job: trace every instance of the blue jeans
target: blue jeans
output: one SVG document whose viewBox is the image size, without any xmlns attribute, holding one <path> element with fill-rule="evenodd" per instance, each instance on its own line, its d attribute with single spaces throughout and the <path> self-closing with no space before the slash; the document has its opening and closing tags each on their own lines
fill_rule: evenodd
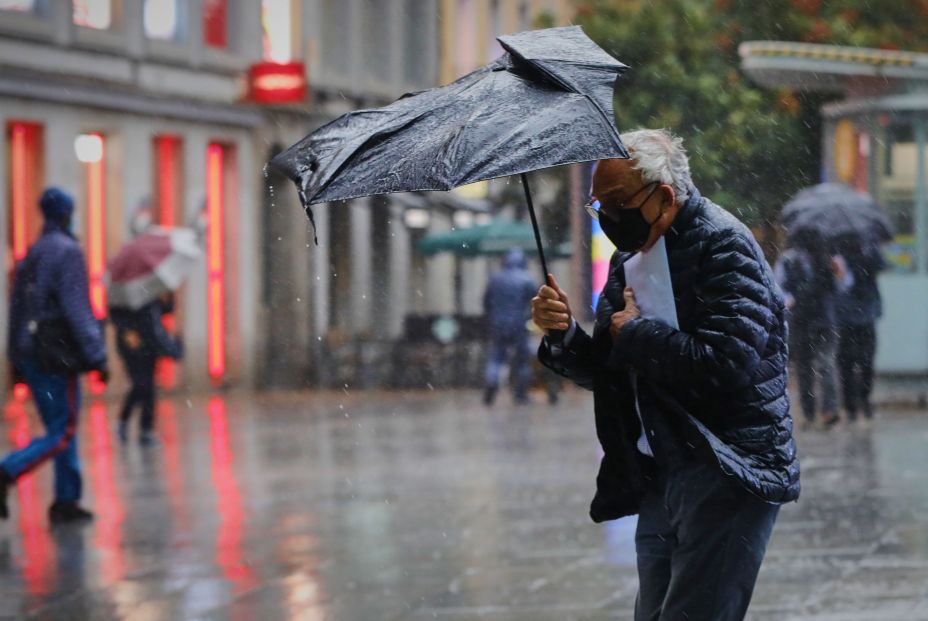
<svg viewBox="0 0 928 621">
<path fill-rule="evenodd" d="M 16 365 L 29 386 L 46 431 L 46 435 L 32 440 L 29 445 L 10 454 L 0 463 L 0 467 L 14 480 L 36 467 L 48 459 L 54 458 L 55 478 L 55 500 L 61 502 L 75 502 L 81 498 L 82 484 L 76 434 L 80 403 L 79 375 L 59 375 L 43 372 L 35 360 L 25 360 Z"/>
<path fill-rule="evenodd" d="M 485 387 L 495 389 L 499 387 L 500 375 L 503 366 L 508 360 L 510 367 L 510 377 L 516 398 L 525 398 L 531 378 L 532 373 L 531 362 L 533 354 L 527 333 L 503 336 L 493 336 L 489 345 L 488 357 L 485 375 Z"/>
</svg>

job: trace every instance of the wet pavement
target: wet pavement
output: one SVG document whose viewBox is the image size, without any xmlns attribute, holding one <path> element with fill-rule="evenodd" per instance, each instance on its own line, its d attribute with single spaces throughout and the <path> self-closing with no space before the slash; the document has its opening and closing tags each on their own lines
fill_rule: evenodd
<svg viewBox="0 0 928 621">
<path fill-rule="evenodd" d="M 25 478 L 11 494 L 12 517 L 0 527 L 0 618 L 49 619 L 391 621 L 445 620 L 582 621 L 631 619 L 636 586 L 633 544 L 634 519 L 595 526 L 586 516 L 598 460 L 589 395 L 574 390 L 557 406 L 510 407 L 505 395 L 491 412 L 481 406 L 476 392 L 378 393 L 374 392 L 230 395 L 162 401 L 159 406 L 160 447 L 120 446 L 113 433 L 115 405 L 89 401 L 83 413 L 80 435 L 87 504 L 99 513 L 92 525 L 50 529 L 44 513 L 50 498 L 50 467 Z M 914 411 L 885 411 L 871 430 L 806 431 L 799 436 L 804 488 L 800 502 L 783 508 L 748 616 L 757 621 L 805 619 L 840 621 L 928 620 L 928 415 Z M 0 445 L 4 451 L 25 441 L 36 420 L 21 403 L 5 405 Z"/>
</svg>

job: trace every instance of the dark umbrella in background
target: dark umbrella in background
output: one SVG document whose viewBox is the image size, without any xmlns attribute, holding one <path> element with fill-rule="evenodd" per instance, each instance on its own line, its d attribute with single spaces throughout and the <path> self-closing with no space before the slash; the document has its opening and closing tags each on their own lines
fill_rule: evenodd
<svg viewBox="0 0 928 621">
<path fill-rule="evenodd" d="M 823 183 L 805 189 L 796 194 L 783 208 L 781 216 L 789 240 L 799 246 L 831 245 L 850 240 L 855 240 L 863 243 L 888 241 L 891 237 L 893 228 L 889 219 L 869 194 L 857 191 L 844 183 Z"/>
<path fill-rule="evenodd" d="M 545 280 L 548 273 L 526 172 L 564 164 L 628 156 L 615 125 L 613 104 L 616 80 L 626 68 L 587 37 L 578 26 L 531 31 L 497 38 L 506 52 L 502 57 L 450 84 L 406 96 L 385 107 L 351 112 L 316 130 L 272 160 L 271 165 L 295 181 L 308 216 L 312 219 L 310 205 L 376 194 L 428 190 L 447 190 L 474 182 L 517 174 L 521 175 Z"/>
</svg>

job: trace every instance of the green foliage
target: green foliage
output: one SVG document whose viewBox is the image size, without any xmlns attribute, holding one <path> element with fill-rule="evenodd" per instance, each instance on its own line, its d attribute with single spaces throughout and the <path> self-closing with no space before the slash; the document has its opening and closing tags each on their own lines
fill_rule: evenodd
<svg viewBox="0 0 928 621">
<path fill-rule="evenodd" d="M 928 0 L 895 0 L 875 3 L 862 0 L 592 0 L 578 4 L 576 20 L 594 40 L 631 67 L 618 88 L 615 108 L 618 126 L 623 131 L 641 127 L 665 127 L 682 136 L 690 154 L 694 181 L 703 192 L 752 225 L 775 218 L 782 204 L 799 189 L 817 181 L 820 167 L 820 123 L 818 109 L 825 100 L 824 96 L 758 88 L 740 71 L 737 47 L 741 41 L 770 39 L 878 47 L 928 48 Z"/>
</svg>

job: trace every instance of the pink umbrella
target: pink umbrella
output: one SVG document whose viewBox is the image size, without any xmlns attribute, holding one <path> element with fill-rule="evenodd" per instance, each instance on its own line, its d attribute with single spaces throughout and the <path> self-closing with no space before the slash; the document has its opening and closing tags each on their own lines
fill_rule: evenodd
<svg viewBox="0 0 928 621">
<path fill-rule="evenodd" d="M 135 310 L 156 299 L 162 293 L 175 290 L 182 284 L 199 260 L 202 253 L 197 242 L 197 235 L 192 229 L 184 228 L 165 229 L 153 228 L 125 244 L 110 262 L 107 277 L 109 305 L 113 307 L 127 307 Z"/>
</svg>

